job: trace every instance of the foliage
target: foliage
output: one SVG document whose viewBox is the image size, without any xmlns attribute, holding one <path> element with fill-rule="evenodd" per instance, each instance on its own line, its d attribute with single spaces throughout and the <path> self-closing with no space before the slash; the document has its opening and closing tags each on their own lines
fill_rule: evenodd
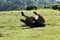
<svg viewBox="0 0 60 40">
<path fill-rule="evenodd" d="M 60 12 L 60 5 L 58 3 L 57 5 L 53 5 L 52 8 L 52 9 L 57 10 L 59 10 Z"/>
<path fill-rule="evenodd" d="M 27 10 L 37 10 L 37 6 L 33 5 L 29 5 L 31 6 L 27 6 L 26 9 Z"/>
<path fill-rule="evenodd" d="M 7 10 L 15 10 L 20 7 L 22 10 L 26 8 L 25 7 L 31 4 L 39 5 L 44 6 L 42 5 L 47 5 L 55 3 L 55 0 L 47 0 L 49 1 L 45 0 L 47 1 L 41 0 L 0 0 L 0 11 Z"/>
<path fill-rule="evenodd" d="M 51 5 L 49 6 L 44 6 L 44 8 L 51 9 L 52 8 Z"/>
<path fill-rule="evenodd" d="M 54 5 L 53 4 L 52 9 L 57 10 L 59 5 Z"/>
<path fill-rule="evenodd" d="M 58 9 L 60 12 L 60 6 L 59 4 Z"/>
<path fill-rule="evenodd" d="M 60 6 L 58 10 L 60 11 Z"/>
</svg>

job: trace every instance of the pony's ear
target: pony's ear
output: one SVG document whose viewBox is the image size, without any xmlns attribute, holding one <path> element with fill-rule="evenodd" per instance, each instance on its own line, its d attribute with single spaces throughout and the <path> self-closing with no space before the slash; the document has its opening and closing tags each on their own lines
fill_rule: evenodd
<svg viewBox="0 0 60 40">
<path fill-rule="evenodd" d="M 34 11 L 33 13 L 37 15 L 39 15 Z"/>
<path fill-rule="evenodd" d="M 24 12 L 21 12 L 21 15 L 24 16 Z"/>
</svg>

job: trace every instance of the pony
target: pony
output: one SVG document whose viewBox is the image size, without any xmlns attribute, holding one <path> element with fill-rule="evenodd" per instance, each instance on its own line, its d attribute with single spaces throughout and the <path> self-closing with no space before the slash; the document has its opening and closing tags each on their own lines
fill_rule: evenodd
<svg viewBox="0 0 60 40">
<path fill-rule="evenodd" d="M 30 16 L 30 17 L 25 15 L 24 12 L 21 12 L 21 15 L 25 17 L 27 19 L 23 20 L 25 19 L 20 19 L 20 21 L 21 21 L 26 24 L 26 25 L 32 27 L 30 28 L 37 27 L 45 27 L 45 20 L 41 15 L 36 13 L 37 12 L 32 12 L 37 16 Z"/>
</svg>

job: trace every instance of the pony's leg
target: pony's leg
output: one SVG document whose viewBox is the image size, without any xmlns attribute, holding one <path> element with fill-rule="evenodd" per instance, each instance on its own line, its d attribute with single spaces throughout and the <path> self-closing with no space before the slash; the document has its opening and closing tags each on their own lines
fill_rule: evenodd
<svg viewBox="0 0 60 40">
<path fill-rule="evenodd" d="M 35 13 L 37 12 L 32 12 L 36 15 L 40 16 L 42 15 Z"/>
<path fill-rule="evenodd" d="M 21 19 L 19 20 L 22 21 L 24 24 L 25 22 L 25 20 Z"/>
<path fill-rule="evenodd" d="M 32 12 L 36 15 L 39 15 L 35 12 Z"/>
<path fill-rule="evenodd" d="M 22 13 L 21 11 L 21 15 L 25 17 L 29 17 L 25 15 L 24 15 L 23 11 Z"/>
</svg>

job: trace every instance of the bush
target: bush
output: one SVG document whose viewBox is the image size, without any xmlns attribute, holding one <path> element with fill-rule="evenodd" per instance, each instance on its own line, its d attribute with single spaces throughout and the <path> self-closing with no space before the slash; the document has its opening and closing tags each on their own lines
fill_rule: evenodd
<svg viewBox="0 0 60 40">
<path fill-rule="evenodd" d="M 51 8 L 51 6 L 44 6 L 44 8 Z"/>
<path fill-rule="evenodd" d="M 60 11 L 60 6 L 58 10 Z"/>
<path fill-rule="evenodd" d="M 31 6 L 27 6 L 26 9 L 27 10 L 37 10 L 37 6 L 33 5 L 29 5 Z"/>
<path fill-rule="evenodd" d="M 60 5 L 54 5 L 53 4 L 52 9 L 56 10 L 60 8 L 58 6 Z"/>
</svg>

